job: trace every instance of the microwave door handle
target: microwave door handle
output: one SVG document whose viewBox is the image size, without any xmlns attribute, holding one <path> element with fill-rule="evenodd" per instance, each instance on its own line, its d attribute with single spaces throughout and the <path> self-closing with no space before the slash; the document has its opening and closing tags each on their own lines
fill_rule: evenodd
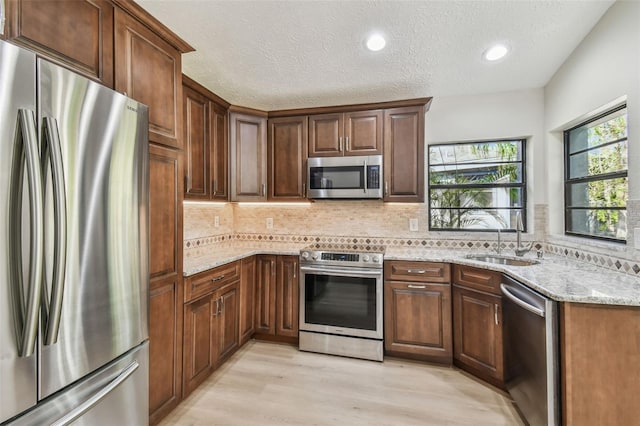
<svg viewBox="0 0 640 426">
<path fill-rule="evenodd" d="M 367 193 L 368 186 L 367 188 L 368 181 L 367 183 L 368 177 L 367 165 L 367 161 L 365 158 L 364 163 L 364 193 Z"/>
</svg>

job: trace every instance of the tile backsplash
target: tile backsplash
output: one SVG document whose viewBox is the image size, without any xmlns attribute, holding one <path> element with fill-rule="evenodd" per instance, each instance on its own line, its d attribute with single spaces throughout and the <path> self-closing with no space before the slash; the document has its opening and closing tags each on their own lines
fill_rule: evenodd
<svg viewBox="0 0 640 426">
<path fill-rule="evenodd" d="M 475 249 L 487 251 L 495 250 L 497 243 L 496 234 L 492 232 L 429 232 L 427 218 L 428 210 L 425 204 L 400 204 L 358 200 L 354 201 L 322 201 L 311 203 L 289 204 L 207 204 L 184 202 L 184 243 L 185 257 L 193 250 L 200 252 L 208 246 L 228 242 L 259 242 L 299 244 L 326 243 L 341 245 L 383 245 L 387 246 L 450 249 Z M 534 208 L 533 232 L 523 236 L 524 241 L 536 241 L 535 249 L 542 249 L 547 252 L 640 277 L 640 262 L 637 249 L 596 243 L 559 236 L 548 236 L 547 222 L 548 206 L 537 204 Z M 512 251 L 515 247 L 515 233 L 503 233 L 503 250 Z M 409 231 L 409 221 L 412 217 L 418 219 L 418 231 Z M 273 228 L 267 228 L 267 218 L 272 218 Z M 219 217 L 219 225 L 215 227 L 215 216 Z"/>
</svg>

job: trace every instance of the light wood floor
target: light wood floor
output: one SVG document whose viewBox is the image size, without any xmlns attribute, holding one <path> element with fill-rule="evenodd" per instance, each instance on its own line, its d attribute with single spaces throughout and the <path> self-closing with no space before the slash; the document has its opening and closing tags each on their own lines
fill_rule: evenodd
<svg viewBox="0 0 640 426">
<path fill-rule="evenodd" d="M 291 346 L 250 341 L 194 392 L 162 422 L 160 426 L 177 425 L 183 426 L 222 425 L 511 425 L 523 425 L 508 398 L 453 368 L 433 366 L 422 363 L 387 358 L 383 363 L 302 352 Z"/>
</svg>

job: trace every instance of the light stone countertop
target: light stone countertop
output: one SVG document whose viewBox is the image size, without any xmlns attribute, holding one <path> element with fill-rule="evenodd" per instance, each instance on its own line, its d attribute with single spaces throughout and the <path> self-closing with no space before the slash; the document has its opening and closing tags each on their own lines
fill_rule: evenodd
<svg viewBox="0 0 640 426">
<path fill-rule="evenodd" d="M 385 251 L 384 260 L 430 261 L 461 264 L 505 273 L 535 290 L 557 301 L 614 305 L 640 306 L 640 278 L 566 258 L 545 253 L 539 264 L 527 266 L 513 266 L 488 263 L 464 258 L 470 254 L 491 254 L 474 250 L 451 249 L 447 250 L 413 248 L 388 246 Z M 256 254 L 298 255 L 300 250 L 309 244 L 275 243 L 235 242 L 228 244 L 214 245 L 198 249 L 198 254 L 184 257 L 184 276 L 189 276 L 234 261 Z M 527 253 L 525 259 L 535 259 L 535 253 Z M 506 251 L 502 254 L 510 257 L 511 253 Z"/>
</svg>

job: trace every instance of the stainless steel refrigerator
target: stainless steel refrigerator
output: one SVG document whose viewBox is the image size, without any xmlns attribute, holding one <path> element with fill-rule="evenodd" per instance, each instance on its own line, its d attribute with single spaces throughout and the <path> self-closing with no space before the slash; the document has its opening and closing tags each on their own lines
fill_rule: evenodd
<svg viewBox="0 0 640 426">
<path fill-rule="evenodd" d="M 141 104 L 13 45 L 0 41 L 0 232 L 0 424 L 142 425 L 148 423 L 148 108 Z"/>
</svg>

